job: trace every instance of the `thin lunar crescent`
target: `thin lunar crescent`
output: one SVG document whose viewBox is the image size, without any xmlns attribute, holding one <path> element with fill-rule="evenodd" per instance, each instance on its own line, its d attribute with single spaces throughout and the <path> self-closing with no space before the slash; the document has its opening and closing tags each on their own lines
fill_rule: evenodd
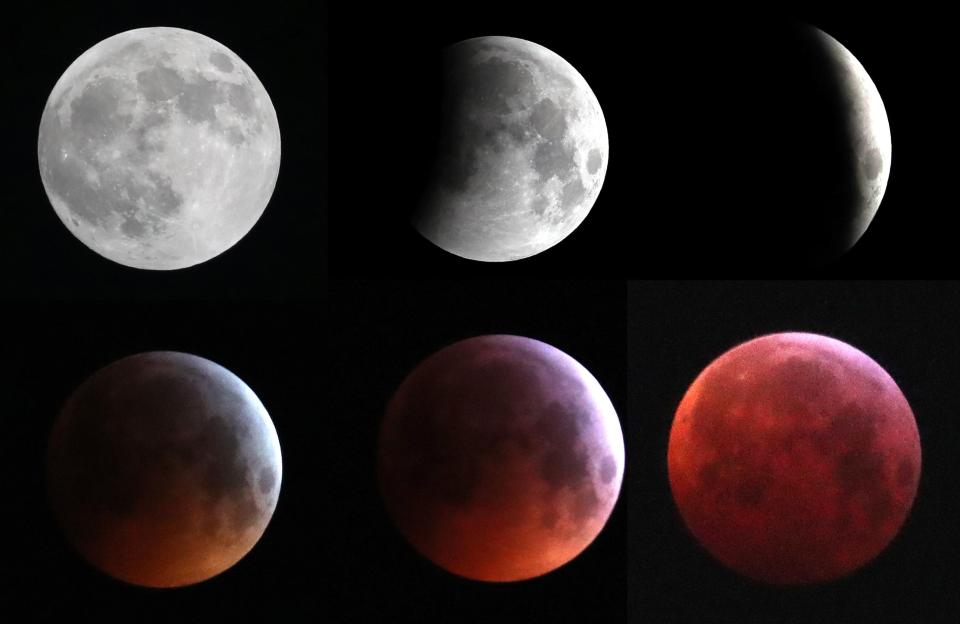
<svg viewBox="0 0 960 624">
<path fill-rule="evenodd" d="M 106 39 L 82 54 L 62 75 L 51 92 L 41 119 L 38 143 L 39 169 L 47 196 L 64 225 L 90 249 L 115 262 L 135 268 L 167 270 L 192 266 L 219 255 L 242 239 L 260 218 L 273 192 L 279 172 L 280 136 L 276 112 L 264 87 L 248 65 L 227 47 L 203 35 L 183 29 L 162 27 L 131 30 Z"/>
<path fill-rule="evenodd" d="M 434 179 L 412 221 L 416 229 L 432 243 L 451 253 L 469 259 L 490 262 L 519 260 L 542 252 L 566 238 L 584 221 L 597 199 L 608 165 L 608 135 L 603 113 L 590 86 L 571 64 L 549 49 L 529 41 L 508 37 L 481 37 L 459 42 L 445 53 L 445 125 Z"/>
<path fill-rule="evenodd" d="M 862 203 L 858 219 L 853 228 L 851 246 L 863 235 L 878 210 L 889 179 L 892 152 L 891 133 L 888 118 L 879 91 L 863 66 L 852 53 L 835 39 L 821 30 L 811 27 L 824 46 L 828 49 L 830 58 L 835 62 L 835 70 L 839 73 L 842 91 L 851 119 L 851 136 L 857 161 L 857 186 L 861 189 Z"/>
</svg>

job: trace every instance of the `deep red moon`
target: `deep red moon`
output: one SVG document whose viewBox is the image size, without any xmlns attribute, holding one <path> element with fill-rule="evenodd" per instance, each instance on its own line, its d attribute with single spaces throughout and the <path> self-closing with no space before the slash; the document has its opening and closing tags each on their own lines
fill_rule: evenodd
<svg viewBox="0 0 960 624">
<path fill-rule="evenodd" d="M 379 447 L 379 476 L 386 507 L 403 535 L 423 555 L 451 573 L 481 581 L 514 581 L 540 576 L 572 560 L 591 543 L 605 525 L 618 496 L 623 473 L 624 453 L 622 433 L 613 406 L 596 379 L 572 357 L 545 343 L 519 336 L 491 335 L 467 339 L 447 347 L 427 358 L 405 379 L 389 403 L 381 428 Z"/>
<path fill-rule="evenodd" d="M 668 453 L 669 480 L 674 497 L 685 523 L 704 547 L 725 565 L 760 582 L 781 585 L 817 583 L 843 577 L 874 559 L 898 533 L 909 512 L 917 490 L 921 466 L 921 448 L 914 414 L 894 380 L 870 357 L 839 340 L 807 333 L 780 333 L 761 337 L 733 348 L 711 363 L 696 379 L 680 403 L 671 430 Z"/>
</svg>

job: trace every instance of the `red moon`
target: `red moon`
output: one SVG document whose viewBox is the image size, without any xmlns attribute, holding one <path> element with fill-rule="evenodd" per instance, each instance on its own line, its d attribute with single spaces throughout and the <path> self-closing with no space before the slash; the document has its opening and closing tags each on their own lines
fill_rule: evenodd
<svg viewBox="0 0 960 624">
<path fill-rule="evenodd" d="M 896 383 L 877 363 L 859 350 L 832 338 L 807 333 L 780 333 L 757 338 L 731 349 L 709 365 L 694 381 L 679 405 L 670 434 L 668 464 L 671 489 L 683 519 L 700 543 L 723 564 L 752 579 L 775 585 L 820 583 L 844 576 L 873 560 L 898 533 L 913 503 L 920 477 L 921 449 L 914 414 Z"/>
<path fill-rule="evenodd" d="M 379 475 L 384 501 L 399 530 L 420 553 L 449 572 L 475 580 L 495 582 L 523 580 L 545 574 L 573 559 L 593 541 L 605 524 L 619 495 L 624 463 L 623 437 L 615 410 L 597 380 L 578 362 L 554 347 L 526 337 L 491 335 L 463 340 L 445 348 L 423 361 L 403 382 L 390 401 L 382 424 L 379 445 Z"/>
</svg>

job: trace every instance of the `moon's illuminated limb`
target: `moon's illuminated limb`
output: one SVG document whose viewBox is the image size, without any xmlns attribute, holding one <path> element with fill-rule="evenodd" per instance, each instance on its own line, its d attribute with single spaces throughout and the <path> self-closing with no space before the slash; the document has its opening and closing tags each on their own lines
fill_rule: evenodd
<svg viewBox="0 0 960 624">
<path fill-rule="evenodd" d="M 460 42 L 446 51 L 446 115 L 443 142 L 435 178 L 412 222 L 418 231 L 435 245 L 464 258 L 492 262 L 515 260 L 535 255 L 559 243 L 578 227 L 594 205 L 605 177 L 609 151 L 606 125 L 598 100 L 583 77 L 561 57 L 536 43 L 509 37 L 481 37 Z"/>
<path fill-rule="evenodd" d="M 380 482 L 387 507 L 401 532 L 419 552 L 449 572 L 482 581 L 515 581 L 542 575 L 570 561 L 589 545 L 604 526 L 617 499 L 623 475 L 624 448 L 619 422 L 613 407 L 597 380 L 570 356 L 542 342 L 523 337 L 496 335 L 467 339 L 444 348 L 422 362 L 403 382 L 389 403 L 381 428 L 379 451 Z"/>
<path fill-rule="evenodd" d="M 56 420 L 48 451 L 48 487 L 53 508 L 68 539 L 91 564 L 122 581 L 152 587 L 174 587 L 200 582 L 229 568 L 246 555 L 263 534 L 277 503 L 282 473 L 280 447 L 272 421 L 255 393 L 233 373 L 206 359 L 184 353 L 150 352 L 126 357 L 95 373 L 74 392 Z"/>
<path fill-rule="evenodd" d="M 120 264 L 145 269 L 177 269 L 204 262 L 233 246 L 255 225 L 271 197 L 279 173 L 280 137 L 276 113 L 263 85 L 244 61 L 223 45 L 200 34 L 176 28 L 142 28 L 115 35 L 90 48 L 65 71 L 52 90 L 41 120 L 38 143 L 39 170 L 50 202 L 67 228 L 90 249 Z"/>
</svg>

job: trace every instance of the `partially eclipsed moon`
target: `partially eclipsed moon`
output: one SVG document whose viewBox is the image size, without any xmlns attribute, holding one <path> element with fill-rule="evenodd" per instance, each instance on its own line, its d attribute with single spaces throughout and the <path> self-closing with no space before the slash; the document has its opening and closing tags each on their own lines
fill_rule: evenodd
<svg viewBox="0 0 960 624">
<path fill-rule="evenodd" d="M 892 149 L 890 128 L 885 108 L 876 86 L 859 61 L 842 45 L 835 39 L 819 29 L 808 27 L 827 53 L 837 77 L 840 93 L 849 121 L 849 130 L 853 156 L 856 160 L 854 171 L 855 185 L 859 190 L 860 205 L 847 242 L 850 247 L 857 242 L 867 229 L 879 208 L 889 179 Z"/>
<path fill-rule="evenodd" d="M 143 269 L 177 269 L 204 262 L 233 246 L 253 227 L 268 203 L 277 180 L 280 158 L 280 136 L 276 113 L 264 87 L 247 64 L 223 45 L 198 33 L 174 28 L 145 28 L 125 32 L 106 39 L 85 52 L 65 71 L 52 90 L 40 124 L 38 151 L 41 178 L 50 201 L 63 223 L 80 241 L 99 254 L 120 264 Z"/>
<path fill-rule="evenodd" d="M 559 243 L 580 225 L 596 201 L 607 169 L 608 153 L 607 128 L 597 99 L 583 77 L 561 57 L 538 44 L 510 37 L 481 37 L 459 42 L 445 53 L 445 109 L 444 132 L 435 177 L 412 222 L 418 231 L 435 245 L 464 258 L 490 262 L 512 261 L 535 255 Z"/>
<path fill-rule="evenodd" d="M 867 355 L 840 341 L 812 334 L 786 333 L 764 336 L 735 347 L 712 362 L 693 382 L 677 409 L 670 435 L 668 457 L 670 486 L 683 520 L 703 546 L 725 565 L 753 579 L 774 584 L 801 584 L 828 581 L 850 573 L 875 558 L 898 533 L 913 503 L 920 477 L 921 452 L 917 426 L 910 406 L 892 378 Z"/>
<path fill-rule="evenodd" d="M 48 484 L 51 502 L 66 536 L 92 565 L 122 581 L 152 587 L 173 587 L 197 583 L 222 572 L 240 560 L 262 536 L 276 506 L 281 482 L 281 454 L 276 432 L 263 404 L 243 381 L 221 366 L 197 356 L 171 352 L 148 352 L 124 358 L 95 373 L 74 392 L 56 420 L 48 452 Z"/>
<path fill-rule="evenodd" d="M 591 543 L 604 526 L 618 497 L 623 472 L 624 450 L 619 421 L 611 403 L 595 378 L 570 356 L 542 342 L 517 336 L 493 335 L 467 339 L 444 348 L 421 363 L 404 381 L 390 401 L 382 424 L 379 445 L 379 478 L 387 507 L 401 532 L 419 552 L 449 572 L 482 581 L 511 581 L 540 576 L 572 560 Z"/>
</svg>

